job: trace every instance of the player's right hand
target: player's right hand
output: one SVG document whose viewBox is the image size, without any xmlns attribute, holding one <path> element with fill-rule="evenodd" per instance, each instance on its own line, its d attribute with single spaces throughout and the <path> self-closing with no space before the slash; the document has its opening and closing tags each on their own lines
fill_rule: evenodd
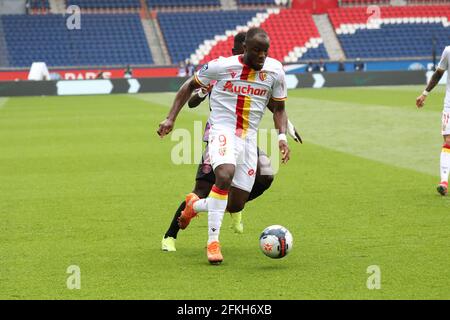
<svg viewBox="0 0 450 320">
<path fill-rule="evenodd" d="M 284 163 L 284 164 L 288 162 L 290 158 L 290 150 L 286 141 L 279 141 L 279 148 L 282 155 L 282 163 Z"/>
<path fill-rule="evenodd" d="M 423 107 L 427 96 L 426 96 L 422 94 L 422 95 L 419 96 L 416 100 L 416 105 L 418 108 L 422 108 Z"/>
<path fill-rule="evenodd" d="M 170 133 L 172 130 L 174 125 L 174 121 L 169 119 L 166 119 L 160 123 L 157 131 L 158 135 L 162 138 L 166 135 Z"/>
</svg>

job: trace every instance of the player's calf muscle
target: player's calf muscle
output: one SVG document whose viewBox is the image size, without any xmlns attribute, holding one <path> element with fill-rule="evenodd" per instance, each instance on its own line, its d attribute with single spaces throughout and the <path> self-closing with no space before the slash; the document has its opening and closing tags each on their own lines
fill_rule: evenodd
<svg viewBox="0 0 450 320">
<path fill-rule="evenodd" d="M 199 198 L 206 198 L 210 192 L 212 187 L 212 184 L 207 181 L 199 180 L 197 180 L 193 191 L 192 192 L 196 194 Z"/>
</svg>

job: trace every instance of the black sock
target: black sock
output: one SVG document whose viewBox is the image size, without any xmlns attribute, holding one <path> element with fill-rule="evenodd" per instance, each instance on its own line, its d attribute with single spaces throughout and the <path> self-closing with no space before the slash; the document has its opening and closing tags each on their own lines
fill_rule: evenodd
<svg viewBox="0 0 450 320">
<path fill-rule="evenodd" d="M 177 235 L 180 228 L 179 229 L 178 222 L 178 217 L 182 216 L 181 215 L 181 212 L 185 209 L 186 203 L 187 202 L 183 201 L 177 210 L 172 220 L 171 224 L 164 237 L 165 238 L 170 237 L 177 238 Z"/>
</svg>

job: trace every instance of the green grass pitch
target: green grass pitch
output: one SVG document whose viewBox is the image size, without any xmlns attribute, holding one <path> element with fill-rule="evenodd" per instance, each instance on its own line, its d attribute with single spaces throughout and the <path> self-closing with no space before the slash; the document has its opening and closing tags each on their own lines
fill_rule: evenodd
<svg viewBox="0 0 450 320">
<path fill-rule="evenodd" d="M 177 242 L 177 252 L 169 253 L 160 251 L 160 241 L 178 205 L 193 185 L 196 165 L 174 165 L 169 158 L 175 143 L 168 138 L 160 140 L 156 133 L 158 123 L 165 117 L 174 94 L 170 93 L 133 95 L 71 97 L 0 98 L 0 299 L 448 299 L 450 295 L 450 198 L 439 196 L 434 188 L 439 181 L 440 120 L 445 88 L 437 88 L 428 99 L 425 110 L 415 109 L 415 98 L 424 88 L 420 86 L 326 89 L 289 91 L 288 115 L 303 135 L 304 145 L 298 145 L 291 140 L 292 157 L 288 164 L 281 166 L 272 188 L 257 200 L 248 204 L 244 213 L 245 233 L 237 236 L 230 229 L 231 219 L 225 215 L 221 235 L 225 261 L 221 266 L 210 266 L 206 260 L 207 220 L 205 215 L 193 221 L 187 230 L 180 232 Z M 271 260 L 259 252 L 258 239 L 261 231 L 271 224 L 283 224 L 294 235 L 294 249 L 285 259 Z M 192 130 L 194 120 L 206 120 L 209 108 L 203 105 L 195 110 L 183 110 L 175 126 Z M 69 290 L 66 285 L 69 265 L 78 265 L 81 271 L 81 290 Z M 381 269 L 381 290 L 369 290 L 366 285 L 368 277 L 367 268 L 375 264 Z M 261 126 L 271 128 L 271 117 L 267 114 Z"/>
</svg>

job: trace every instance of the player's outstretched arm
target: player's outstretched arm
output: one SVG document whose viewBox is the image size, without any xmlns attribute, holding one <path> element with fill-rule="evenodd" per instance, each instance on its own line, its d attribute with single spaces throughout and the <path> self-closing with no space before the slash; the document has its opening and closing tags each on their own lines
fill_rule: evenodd
<svg viewBox="0 0 450 320">
<path fill-rule="evenodd" d="M 278 101 L 271 99 L 270 103 L 273 107 L 273 116 L 275 128 L 279 131 L 279 138 L 278 136 L 279 144 L 279 148 L 282 155 L 282 163 L 286 163 L 290 158 L 290 150 L 287 143 L 286 133 L 287 131 L 287 115 L 285 109 L 285 101 Z"/>
<path fill-rule="evenodd" d="M 287 121 L 287 126 L 288 124 L 287 130 L 288 134 L 293 138 L 295 142 L 298 142 L 302 144 L 302 139 L 297 130 L 293 124 L 288 118 Z M 271 99 L 270 99 L 268 104 L 267 107 L 272 113 L 274 112 L 274 108 L 273 104 L 275 101 Z"/>
<path fill-rule="evenodd" d="M 437 68 L 435 72 L 433 74 L 427 86 L 427 87 L 420 96 L 416 98 L 416 106 L 419 108 L 423 107 L 426 99 L 428 95 L 440 81 L 445 72 L 446 71 L 439 68 Z"/>
<path fill-rule="evenodd" d="M 191 96 L 193 91 L 201 87 L 192 77 L 186 81 L 179 90 L 176 95 L 173 103 L 168 115 L 166 119 L 161 122 L 157 131 L 158 135 L 162 138 L 166 135 L 172 131 L 176 119 L 183 106 L 184 106 Z"/>
</svg>

